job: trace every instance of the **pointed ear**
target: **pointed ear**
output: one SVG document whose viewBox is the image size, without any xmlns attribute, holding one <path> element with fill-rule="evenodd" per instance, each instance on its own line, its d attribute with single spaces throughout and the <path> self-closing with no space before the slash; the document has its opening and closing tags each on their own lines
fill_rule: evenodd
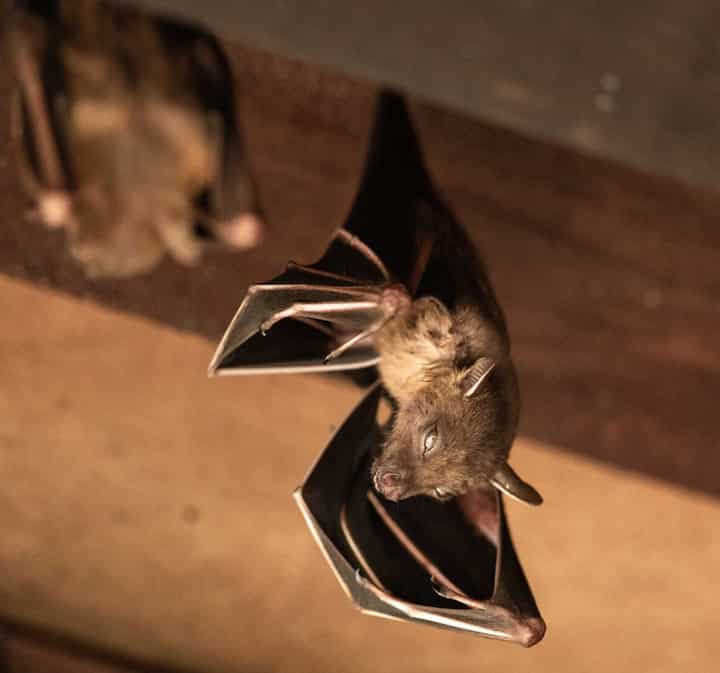
<svg viewBox="0 0 720 673">
<path fill-rule="evenodd" d="M 495 360 L 489 357 L 483 356 L 476 360 L 461 380 L 460 384 L 465 397 L 470 397 L 474 395 L 488 375 L 492 372 L 496 364 Z"/>
<path fill-rule="evenodd" d="M 502 463 L 495 473 L 490 479 L 490 483 L 498 490 L 512 498 L 518 500 L 527 504 L 536 506 L 542 504 L 543 500 L 541 495 L 529 484 L 521 479 L 507 463 Z"/>
</svg>

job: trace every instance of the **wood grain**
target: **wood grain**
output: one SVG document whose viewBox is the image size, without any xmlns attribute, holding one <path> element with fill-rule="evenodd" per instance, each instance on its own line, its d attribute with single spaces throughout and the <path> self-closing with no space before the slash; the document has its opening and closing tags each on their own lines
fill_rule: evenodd
<svg viewBox="0 0 720 673">
<path fill-rule="evenodd" d="M 506 310 L 520 372 L 524 403 L 522 433 L 624 467 L 720 496 L 720 424 L 714 408 L 720 395 L 719 227 L 720 203 L 716 194 L 650 176 L 517 135 L 416 101 L 413 106 L 432 171 L 445 195 L 484 252 L 501 301 Z M 197 270 L 180 269 L 168 261 L 152 274 L 129 281 L 88 282 L 63 251 L 62 237 L 23 220 L 23 203 L 7 152 L 8 112 L 11 78 L 5 63 L 0 68 L 0 200 L 4 217 L 0 232 L 0 272 L 47 285 L 218 339 L 250 282 L 276 275 L 288 259 L 314 260 L 348 210 L 360 174 L 376 89 L 367 83 L 266 53 L 234 46 L 232 56 L 240 92 L 241 121 L 247 133 L 249 157 L 272 232 L 263 248 L 241 256 L 214 257 Z"/>
</svg>

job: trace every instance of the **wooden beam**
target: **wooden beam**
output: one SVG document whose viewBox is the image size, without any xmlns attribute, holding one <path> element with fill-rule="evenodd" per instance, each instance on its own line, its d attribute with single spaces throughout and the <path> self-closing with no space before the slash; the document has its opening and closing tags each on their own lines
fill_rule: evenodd
<svg viewBox="0 0 720 673">
<path fill-rule="evenodd" d="M 595 458 L 718 495 L 720 428 L 715 407 L 720 394 L 719 312 L 720 277 L 718 266 L 720 202 L 714 194 L 650 176 L 511 133 L 420 102 L 413 105 L 430 167 L 444 193 L 485 254 L 499 296 L 506 309 L 520 372 L 524 403 L 522 432 L 579 451 Z M 236 46 L 231 54 L 241 92 L 240 107 L 250 158 L 273 233 L 262 248 L 242 256 L 215 257 L 196 270 L 181 269 L 168 262 L 152 274 L 129 281 L 89 282 L 67 258 L 60 236 L 23 221 L 20 190 L 6 156 L 10 78 L 6 65 L 0 68 L 0 199 L 4 219 L 0 232 L 0 270 L 13 276 L 44 284 L 218 339 L 250 282 L 274 276 L 288 259 L 313 260 L 323 249 L 332 229 L 342 223 L 359 180 L 376 90 L 369 84 L 280 57 Z"/>
</svg>

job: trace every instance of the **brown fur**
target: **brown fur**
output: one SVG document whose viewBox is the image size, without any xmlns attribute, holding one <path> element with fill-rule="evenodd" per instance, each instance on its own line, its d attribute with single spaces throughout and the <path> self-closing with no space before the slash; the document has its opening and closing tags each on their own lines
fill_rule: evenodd
<svg viewBox="0 0 720 673">
<path fill-rule="evenodd" d="M 427 297 L 415 301 L 410 308 L 393 319 L 376 336 L 375 342 L 381 357 L 379 367 L 382 381 L 398 405 L 396 417 L 380 455 L 373 464 L 372 470 L 375 481 L 385 472 L 395 472 L 401 476 L 398 483 L 384 490 L 387 497 L 399 499 L 421 494 L 444 498 L 489 486 L 488 480 L 500 463 L 506 460 L 516 432 L 519 401 L 515 370 L 509 356 L 507 340 L 471 306 L 461 306 L 452 313 L 436 299 Z M 481 356 L 491 356 L 496 363 L 495 368 L 472 397 L 465 397 L 462 382 L 471 365 Z M 437 426 L 439 445 L 424 457 L 422 443 L 425 430 L 431 426 Z"/>
<path fill-rule="evenodd" d="M 170 48 L 154 18 L 134 9 L 114 6 L 95 0 L 59 0 L 59 19 L 46 22 L 34 16 L 21 16 L 16 23 L 18 33 L 41 53 L 54 35 L 62 37 L 57 55 L 65 82 L 62 99 L 49 102 L 55 106 L 69 150 L 68 158 L 74 183 L 71 210 L 60 225 L 65 229 L 71 254 L 91 276 L 128 276 L 152 269 L 166 253 L 186 265 L 198 259 L 207 242 L 196 235 L 195 226 L 199 221 L 223 239 L 222 223 L 198 209 L 198 199 L 221 179 L 223 123 L 219 113 L 210 113 L 194 87 L 198 54 L 208 47 L 199 40 L 184 41 Z M 255 201 L 247 175 L 239 174 L 234 187 L 243 206 L 236 214 L 244 213 L 250 226 Z"/>
</svg>

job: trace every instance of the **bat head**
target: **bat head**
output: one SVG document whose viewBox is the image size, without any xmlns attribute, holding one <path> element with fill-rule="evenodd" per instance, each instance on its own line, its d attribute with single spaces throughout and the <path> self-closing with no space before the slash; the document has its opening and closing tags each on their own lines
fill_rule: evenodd
<svg viewBox="0 0 720 673">
<path fill-rule="evenodd" d="M 408 402 L 400 406 L 380 454 L 371 467 L 374 487 L 389 500 L 399 500 L 418 495 L 426 495 L 443 500 L 472 491 L 494 487 L 524 502 L 539 504 L 542 500 L 534 489 L 517 477 L 506 461 L 516 432 L 519 402 L 515 373 L 511 363 L 499 364 L 482 357 L 475 365 L 461 372 L 456 370 L 433 378 Z"/>
</svg>

